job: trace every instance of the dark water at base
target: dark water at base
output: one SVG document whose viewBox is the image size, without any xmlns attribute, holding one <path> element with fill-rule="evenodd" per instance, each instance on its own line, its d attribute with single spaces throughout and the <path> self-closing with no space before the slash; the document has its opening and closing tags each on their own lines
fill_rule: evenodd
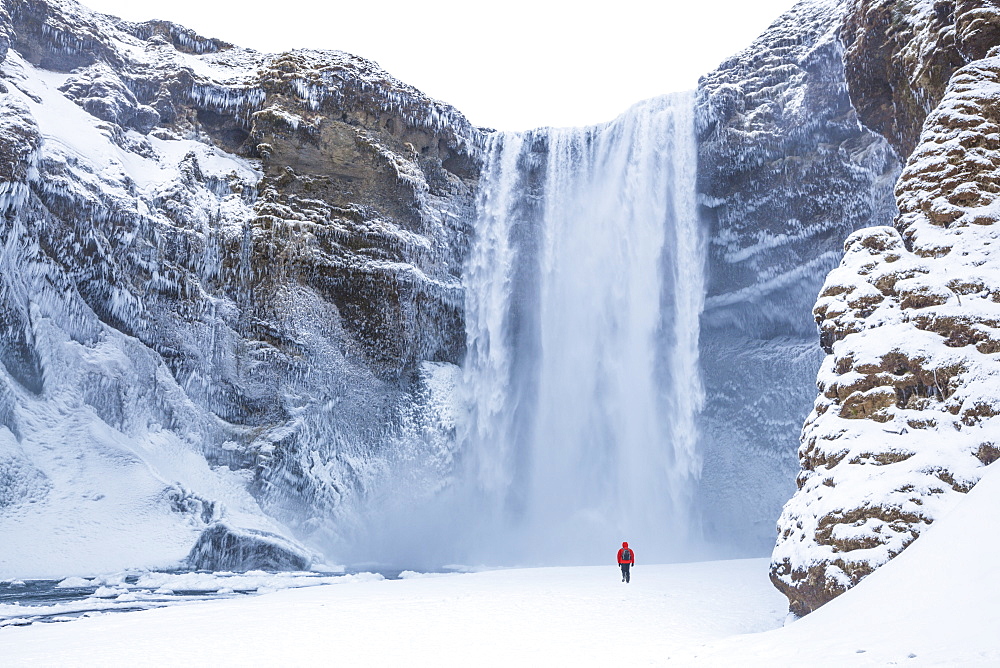
<svg viewBox="0 0 1000 668">
<path fill-rule="evenodd" d="M 143 571 L 88 578 L 73 577 L 61 580 L 0 580 L 0 627 L 29 625 L 37 623 L 70 621 L 85 617 L 152 609 L 186 602 L 225 599 L 271 592 L 283 589 L 339 584 L 355 581 L 386 579 L 398 579 L 406 573 L 406 569 L 376 567 L 372 568 L 349 568 L 339 572 L 274 572 L 254 571 L 242 573 L 195 571 L 175 571 L 167 572 Z"/>
<path fill-rule="evenodd" d="M 32 580 L 0 583 L 0 627 L 28 625 L 41 622 L 59 622 L 111 613 L 136 611 L 162 607 L 184 601 L 218 599 L 256 593 L 256 589 L 249 591 L 234 590 L 232 594 L 221 594 L 217 591 L 195 590 L 171 590 L 170 594 L 155 594 L 152 590 L 129 586 L 137 584 L 138 576 L 128 576 L 112 595 L 97 596 L 98 592 L 104 585 L 71 587 L 59 587 L 60 580 Z"/>
</svg>

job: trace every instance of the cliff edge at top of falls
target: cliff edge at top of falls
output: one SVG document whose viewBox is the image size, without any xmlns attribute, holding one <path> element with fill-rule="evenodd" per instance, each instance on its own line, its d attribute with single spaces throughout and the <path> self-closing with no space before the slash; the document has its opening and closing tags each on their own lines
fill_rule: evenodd
<svg viewBox="0 0 1000 668">
<path fill-rule="evenodd" d="M 164 21 L 133 23 L 92 12 L 70 0 L 5 0 L 0 13 L 0 205 L 0 530 L 9 548 L 0 552 L 0 575 L 59 574 L 174 563 L 188 552 L 201 530 L 221 520 L 252 532 L 288 533 L 280 522 L 322 546 L 351 529 L 344 517 L 374 478 L 393 470 L 393 457 L 419 457 L 429 469 L 451 458 L 450 426 L 435 397 L 465 350 L 460 272 L 468 246 L 478 172 L 480 135 L 458 112 L 395 80 L 371 62 L 344 53 L 301 50 L 272 55 L 242 49 Z"/>
<path fill-rule="evenodd" d="M 959 2 L 852 2 L 845 26 L 852 97 L 862 116 L 902 151 L 915 144 L 895 189 L 899 212 L 893 225 L 864 229 L 847 238 L 843 263 L 827 277 L 814 310 L 826 356 L 818 378 L 820 394 L 803 430 L 797 491 L 782 513 L 771 573 L 773 582 L 789 597 L 792 612 L 806 614 L 841 593 L 904 549 L 978 481 L 987 466 L 1000 457 L 1000 364 L 1000 272 L 995 255 L 1000 187 L 1000 60 L 1000 9 L 992 2 Z M 923 124 L 918 139 L 912 131 Z"/>
</svg>

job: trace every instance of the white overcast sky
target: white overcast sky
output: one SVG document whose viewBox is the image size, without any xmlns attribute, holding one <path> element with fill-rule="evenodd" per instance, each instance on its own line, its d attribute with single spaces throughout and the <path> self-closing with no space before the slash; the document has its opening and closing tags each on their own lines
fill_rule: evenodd
<svg viewBox="0 0 1000 668">
<path fill-rule="evenodd" d="M 82 0 L 90 8 L 131 20 L 168 19 L 203 34 L 268 53 L 302 47 L 345 50 L 375 61 L 394 76 L 460 109 L 474 124 L 512 131 L 542 126 L 579 126 L 609 120 L 637 101 L 665 93 L 694 88 L 699 77 L 748 44 L 796 0 L 606 0 L 602 2 L 549 0 L 502 0 L 496 3 L 473 0 L 325 0 L 170 0 L 159 2 L 128 0 Z"/>
</svg>

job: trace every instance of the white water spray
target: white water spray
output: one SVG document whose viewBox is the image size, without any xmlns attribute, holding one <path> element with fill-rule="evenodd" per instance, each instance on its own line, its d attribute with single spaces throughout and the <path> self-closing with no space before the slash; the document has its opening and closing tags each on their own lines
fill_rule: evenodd
<svg viewBox="0 0 1000 668">
<path fill-rule="evenodd" d="M 468 354 L 463 377 L 471 411 L 463 433 L 467 498 L 479 529 L 480 557 L 543 563 L 601 561 L 622 538 L 644 546 L 647 560 L 683 557 L 693 488 L 700 472 L 695 420 L 703 402 L 698 360 L 699 321 L 704 299 L 704 243 L 697 219 L 695 191 L 696 157 L 691 96 L 683 93 L 641 103 L 610 124 L 584 129 L 564 129 L 500 135 L 493 140 L 481 198 L 477 238 L 466 273 Z"/>
</svg>

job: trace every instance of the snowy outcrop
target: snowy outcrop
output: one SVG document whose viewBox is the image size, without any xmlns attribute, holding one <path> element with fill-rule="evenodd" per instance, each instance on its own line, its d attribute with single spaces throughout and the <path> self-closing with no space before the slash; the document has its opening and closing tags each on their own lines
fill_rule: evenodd
<svg viewBox="0 0 1000 668">
<path fill-rule="evenodd" d="M 1000 57 L 978 60 L 954 73 L 939 106 L 928 116 L 916 150 L 910 157 L 895 190 L 900 212 L 894 226 L 861 230 L 847 239 L 843 264 L 829 275 L 814 309 L 827 355 L 817 381 L 821 393 L 803 429 L 797 492 L 782 513 L 772 567 L 772 580 L 789 598 L 793 613 L 806 614 L 847 589 L 904 549 L 976 484 L 987 466 L 1000 456 L 1000 268 L 995 257 L 1000 205 Z"/>
<path fill-rule="evenodd" d="M 701 448 L 705 460 L 699 497 L 709 538 L 758 553 L 771 548 L 774 518 L 793 490 L 798 435 L 815 393 L 814 378 L 821 356 L 809 312 L 824 276 L 841 258 L 843 239 L 858 227 L 889 224 L 896 212 L 891 193 L 900 162 L 884 138 L 862 127 L 847 92 L 842 47 L 837 37 L 847 4 L 836 0 L 803 1 L 777 20 L 756 42 L 701 79 L 698 92 L 699 136 L 699 187 L 702 219 L 710 228 L 707 299 L 702 320 L 701 353 L 707 396 L 701 427 Z"/>
<path fill-rule="evenodd" d="M 439 425 L 422 370 L 429 364 L 454 366 L 465 351 L 460 272 L 466 251 L 479 165 L 479 135 L 458 112 L 399 82 L 368 61 L 340 52 L 297 51 L 275 55 L 255 53 L 162 21 L 136 24 L 91 12 L 70 0 L 6 0 L 0 13 L 0 423 L 0 529 L 8 548 L 0 552 L 0 576 L 166 565 L 180 561 L 209 524 L 222 518 L 233 528 L 297 536 L 325 549 L 359 524 L 357 513 L 403 460 L 450 459 L 449 427 Z M 53 534 L 68 537 L 61 551 L 50 551 Z"/>
</svg>

